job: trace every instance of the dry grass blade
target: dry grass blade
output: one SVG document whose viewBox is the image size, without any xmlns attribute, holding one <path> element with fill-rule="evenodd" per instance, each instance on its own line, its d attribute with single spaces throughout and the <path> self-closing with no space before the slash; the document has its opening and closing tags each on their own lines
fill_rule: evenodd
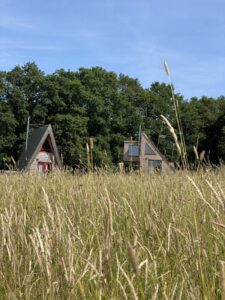
<svg viewBox="0 0 225 300">
<path fill-rule="evenodd" d="M 130 287 L 130 290 L 134 300 L 138 300 L 138 297 L 132 282 L 128 275 L 126 273 L 123 269 L 121 265 L 120 268 L 120 269 L 125 278 L 127 282 L 129 287 Z"/>
<path fill-rule="evenodd" d="M 221 299 L 224 300 L 225 300 L 225 262 L 223 261 L 219 261 L 219 276 L 221 295 Z"/>
<path fill-rule="evenodd" d="M 208 185 L 212 191 L 213 193 L 216 197 L 216 198 L 224 210 L 224 203 L 219 194 L 215 189 L 211 183 L 206 179 L 207 180 L 205 180 Z"/>
<path fill-rule="evenodd" d="M 172 135 L 176 146 L 178 151 L 179 155 L 182 156 L 182 153 L 180 145 L 179 145 L 177 136 L 173 127 L 166 117 L 162 115 L 161 116 L 163 120 L 164 120 L 167 125 L 169 130 Z"/>
<path fill-rule="evenodd" d="M 211 223 L 225 229 L 225 225 L 220 223 L 214 222 Z"/>
<path fill-rule="evenodd" d="M 94 146 L 94 142 L 92 137 L 91 136 L 89 140 L 90 142 L 90 149 L 93 150 Z"/>
<path fill-rule="evenodd" d="M 174 105 L 176 119 L 180 138 L 179 143 L 178 143 L 181 148 L 181 152 L 182 164 L 184 169 L 188 169 L 188 161 L 186 147 L 182 125 L 180 112 L 179 107 L 179 102 L 177 98 L 174 93 L 174 85 L 173 85 L 171 80 L 170 71 L 168 65 L 166 61 L 164 61 L 164 67 L 167 75 L 169 79 L 169 85 L 171 90 L 171 94 Z"/>
<path fill-rule="evenodd" d="M 205 158 L 205 150 L 203 150 L 200 154 L 200 161 L 203 161 Z"/>
<path fill-rule="evenodd" d="M 154 294 L 153 295 L 151 299 L 152 300 L 157 300 L 158 298 L 159 284 L 157 284 L 155 288 Z"/>
<path fill-rule="evenodd" d="M 79 280 L 77 283 L 81 298 L 84 299 L 86 299 L 85 291 L 83 285 Z"/>
<path fill-rule="evenodd" d="M 105 231 L 104 250 L 104 263 L 108 262 L 110 260 L 111 256 L 112 245 L 113 233 L 113 224 L 112 207 L 112 203 L 107 189 L 105 189 L 106 199 L 105 198 L 106 204 L 105 223 Z"/>
<path fill-rule="evenodd" d="M 106 200 L 108 211 L 108 218 L 109 224 L 108 222 L 109 231 L 110 239 L 112 239 L 113 231 L 113 221 L 112 208 L 112 204 L 111 200 L 109 196 L 108 190 L 106 188 L 105 190 L 106 196 Z"/>
<path fill-rule="evenodd" d="M 127 247 L 128 253 L 128 254 L 133 270 L 136 276 L 140 275 L 139 274 L 138 264 L 136 255 L 133 248 L 129 242 L 128 243 Z"/>
<path fill-rule="evenodd" d="M 199 157 L 197 149 L 195 145 L 194 144 L 193 149 L 194 153 L 197 161 L 199 161 Z"/>
<path fill-rule="evenodd" d="M 195 188 L 198 193 L 200 197 L 203 201 L 205 203 L 209 206 L 214 213 L 218 216 L 218 214 L 215 209 L 204 197 L 202 193 L 194 181 L 190 176 L 187 176 L 188 179 Z"/>
</svg>

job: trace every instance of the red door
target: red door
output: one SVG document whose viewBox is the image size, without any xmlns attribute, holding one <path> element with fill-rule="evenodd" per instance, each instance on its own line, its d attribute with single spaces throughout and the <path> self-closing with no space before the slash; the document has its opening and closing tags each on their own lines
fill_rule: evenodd
<svg viewBox="0 0 225 300">
<path fill-rule="evenodd" d="M 38 167 L 37 165 L 38 171 L 38 173 L 41 174 L 45 174 L 46 170 L 46 163 L 42 162 L 38 162 Z"/>
<path fill-rule="evenodd" d="M 38 169 L 38 173 L 41 174 L 50 173 L 48 172 L 52 171 L 52 163 L 42 162 L 38 162 L 37 169 Z"/>
</svg>

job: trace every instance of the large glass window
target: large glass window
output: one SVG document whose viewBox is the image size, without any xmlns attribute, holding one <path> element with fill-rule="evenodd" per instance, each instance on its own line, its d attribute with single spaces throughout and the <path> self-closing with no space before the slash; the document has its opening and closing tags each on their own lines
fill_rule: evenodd
<svg viewBox="0 0 225 300">
<path fill-rule="evenodd" d="M 128 152 L 128 156 L 139 156 L 139 146 L 137 145 L 129 145 Z"/>
<path fill-rule="evenodd" d="M 146 143 L 145 146 L 145 155 L 155 155 L 155 153 L 150 146 Z"/>
<path fill-rule="evenodd" d="M 149 172 L 156 171 L 161 171 L 162 167 L 162 161 L 160 160 L 149 160 L 148 163 L 148 168 Z"/>
</svg>

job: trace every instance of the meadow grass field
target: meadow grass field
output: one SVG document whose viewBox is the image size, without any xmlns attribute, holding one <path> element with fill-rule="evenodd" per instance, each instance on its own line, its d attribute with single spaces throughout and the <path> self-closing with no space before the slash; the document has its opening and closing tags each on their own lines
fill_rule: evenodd
<svg viewBox="0 0 225 300">
<path fill-rule="evenodd" d="M 106 173 L 77 176 L 53 174 L 46 178 L 42 177 L 4 174 L 0 176 L 0 299 L 7 299 L 209 299 L 222 299 L 225 286 L 224 264 L 220 261 L 225 260 L 225 168 L 212 171 L 191 173 L 182 171 L 167 175 L 115 174 Z"/>
</svg>

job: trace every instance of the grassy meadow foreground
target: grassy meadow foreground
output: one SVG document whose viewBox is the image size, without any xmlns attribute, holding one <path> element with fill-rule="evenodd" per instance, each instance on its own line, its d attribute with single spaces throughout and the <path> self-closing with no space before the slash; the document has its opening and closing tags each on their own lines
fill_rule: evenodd
<svg viewBox="0 0 225 300">
<path fill-rule="evenodd" d="M 12 175 L 0 175 L 0 299 L 209 299 L 220 299 L 225 280 L 221 260 L 225 260 L 225 168 L 217 171 L 190 173 L 180 172 L 170 175 L 157 175 L 152 176 L 112 174 L 74 176 L 66 175 L 52 175 L 47 178 Z"/>
</svg>

